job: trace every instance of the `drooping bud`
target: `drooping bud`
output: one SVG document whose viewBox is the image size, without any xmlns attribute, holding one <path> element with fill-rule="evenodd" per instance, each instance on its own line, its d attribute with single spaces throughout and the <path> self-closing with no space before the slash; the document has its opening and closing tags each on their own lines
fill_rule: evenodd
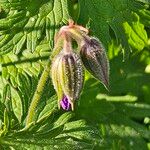
<svg viewBox="0 0 150 150">
<path fill-rule="evenodd" d="M 55 58 L 51 68 L 51 73 L 53 84 L 58 96 L 58 102 L 61 107 L 66 110 L 69 110 L 71 105 L 71 108 L 73 111 L 74 107 L 74 101 L 78 99 L 82 89 L 83 85 L 84 73 L 80 57 L 79 56 L 79 55 L 73 52 L 66 52 L 63 50 L 62 50 L 59 55 Z"/>
<path fill-rule="evenodd" d="M 98 39 L 92 37 L 88 37 L 87 35 L 87 39 L 85 36 L 85 39 L 82 46 L 81 45 L 81 50 L 80 52 L 82 60 L 83 63 L 86 68 L 95 78 L 99 79 L 106 88 L 107 90 L 109 86 L 109 64 L 105 49 L 102 44 Z"/>
</svg>

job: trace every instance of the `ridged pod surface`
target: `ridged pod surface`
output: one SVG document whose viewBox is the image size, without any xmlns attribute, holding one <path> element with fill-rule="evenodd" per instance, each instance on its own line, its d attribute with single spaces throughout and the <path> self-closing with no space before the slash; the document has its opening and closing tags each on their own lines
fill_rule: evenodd
<svg viewBox="0 0 150 150">
<path fill-rule="evenodd" d="M 84 43 L 81 47 L 81 49 L 80 53 L 82 61 L 87 70 L 96 78 L 99 79 L 106 88 L 107 90 L 109 87 L 109 64 L 105 49 L 104 48 L 102 44 L 98 39 L 91 37 L 92 38 L 85 39 Z"/>
<path fill-rule="evenodd" d="M 82 89 L 83 85 L 84 75 L 84 71 L 83 69 L 81 60 L 79 55 L 73 52 L 66 53 L 64 50 L 62 50 L 59 55 L 56 56 L 53 61 L 51 69 L 51 75 L 53 84 L 58 96 L 59 105 L 61 105 L 64 109 L 68 110 L 69 104 L 68 106 L 67 99 L 69 103 L 70 103 L 72 111 L 74 108 L 74 101 L 78 99 Z M 66 107 L 63 107 L 64 106 Z"/>
<path fill-rule="evenodd" d="M 58 68 L 61 57 L 60 53 L 59 55 L 55 56 L 52 61 L 51 69 L 51 73 L 50 73 L 52 80 L 52 82 L 54 86 L 54 88 L 57 94 L 59 102 L 63 97 L 63 93 L 62 88 L 60 83 L 59 74 L 58 75 L 59 71 Z M 58 104 L 59 109 L 60 107 L 60 105 Z"/>
</svg>

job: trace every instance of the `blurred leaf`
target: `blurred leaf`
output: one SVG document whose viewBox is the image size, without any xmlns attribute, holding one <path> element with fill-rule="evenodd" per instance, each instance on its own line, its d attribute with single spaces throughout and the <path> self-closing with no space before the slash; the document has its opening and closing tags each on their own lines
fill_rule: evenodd
<svg viewBox="0 0 150 150">
<path fill-rule="evenodd" d="M 129 103 L 131 104 L 127 103 L 123 104 L 117 104 L 116 102 L 117 111 L 118 109 L 120 113 L 121 112 L 127 115 L 128 116 L 135 118 L 143 118 L 149 116 L 150 116 L 150 105 L 146 104 L 141 104 L 135 103 L 133 104 Z"/>
<path fill-rule="evenodd" d="M 117 102 L 134 102 L 138 99 L 136 98 L 138 97 L 129 95 L 121 96 L 110 96 L 103 94 L 98 94 L 96 98 L 99 99 L 104 99 L 108 101 Z"/>
<path fill-rule="evenodd" d="M 127 94 L 131 95 L 136 96 L 141 96 L 142 94 L 143 86 L 150 82 L 150 77 L 149 75 L 145 73 L 145 67 L 144 63 L 140 62 L 140 58 L 141 54 L 139 53 L 138 55 L 134 56 L 131 57 L 128 61 L 124 62 L 122 62 L 122 58 L 120 56 L 116 57 L 111 61 L 110 66 L 111 69 L 110 74 L 110 93 L 113 95 L 118 95 L 116 94 L 123 95 Z M 117 79 L 116 77 L 117 75 Z"/>
<path fill-rule="evenodd" d="M 144 29 L 144 25 L 139 22 L 139 16 L 136 15 L 137 19 L 137 20 L 138 21 L 129 23 L 127 22 L 123 23 L 123 24 L 125 31 L 125 32 L 128 37 L 128 41 L 130 45 L 134 48 L 138 50 L 143 50 L 144 47 L 148 45 L 148 39 L 146 30 Z"/>
<path fill-rule="evenodd" d="M 145 11 L 149 12 L 148 10 L 144 10 L 144 5 L 134 0 L 133 1 L 123 0 L 113 0 L 109 1 L 101 0 L 102 1 L 95 0 L 89 1 L 91 0 L 83 0 L 78 2 L 80 2 L 80 8 L 81 14 L 80 12 L 79 22 L 83 24 L 89 24 L 90 29 L 92 30 L 92 34 L 100 38 L 100 39 L 104 44 L 107 48 L 111 40 L 112 36 L 112 34 L 110 34 L 110 28 L 114 33 L 117 40 L 122 46 L 123 47 L 122 51 L 124 55 L 124 57 L 127 57 L 131 51 L 131 49 L 129 45 L 129 43 L 133 46 L 140 50 L 144 48 L 146 45 L 148 41 L 146 32 L 141 23 L 139 23 L 139 17 L 136 13 L 140 10 L 144 13 Z M 139 44 L 139 40 L 143 44 L 141 45 Z M 128 36 L 127 38 L 126 34 L 127 32 Z M 130 39 L 128 44 L 128 38 Z M 149 19 L 145 19 L 146 21 Z M 129 29 L 130 26 L 130 31 Z"/>
</svg>

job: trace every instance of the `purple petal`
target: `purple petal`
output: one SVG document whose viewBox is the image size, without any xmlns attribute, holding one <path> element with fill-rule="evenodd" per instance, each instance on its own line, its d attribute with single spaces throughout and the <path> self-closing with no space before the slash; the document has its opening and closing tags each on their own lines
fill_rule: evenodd
<svg viewBox="0 0 150 150">
<path fill-rule="evenodd" d="M 71 108 L 71 104 L 69 102 L 67 97 L 65 95 L 62 100 L 60 102 L 61 107 L 65 110 L 69 110 Z"/>
</svg>

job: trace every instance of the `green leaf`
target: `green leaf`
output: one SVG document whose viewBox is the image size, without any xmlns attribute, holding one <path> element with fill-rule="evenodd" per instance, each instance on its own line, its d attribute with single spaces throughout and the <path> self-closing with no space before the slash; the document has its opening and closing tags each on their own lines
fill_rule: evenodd
<svg viewBox="0 0 150 150">
<path fill-rule="evenodd" d="M 106 47 L 107 48 L 114 34 L 117 40 L 122 46 L 123 47 L 122 51 L 124 55 L 124 57 L 128 56 L 131 51 L 130 44 L 133 46 L 133 42 L 131 42 L 131 37 L 129 44 L 128 41 L 129 37 L 128 36 L 134 36 L 134 41 L 138 44 L 139 40 L 142 42 L 142 45 L 137 45 L 135 43 L 134 47 L 141 50 L 142 49 L 146 46 L 148 41 L 145 29 L 144 29 L 142 24 L 140 24 L 138 19 L 136 18 L 134 14 L 135 14 L 144 8 L 144 5 L 134 0 L 133 1 L 123 0 L 112 0 L 108 1 L 102 0 L 85 0 L 80 0 L 80 13 L 79 22 L 83 24 L 88 24 L 92 33 L 93 34 L 98 37 L 103 42 Z M 127 30 L 127 26 L 128 25 L 124 26 L 124 23 L 129 24 L 134 21 L 135 22 L 131 27 L 130 25 L 130 30 L 129 30 Z M 139 31 L 139 30 L 144 32 L 144 37 L 143 34 L 140 34 L 140 38 L 139 36 L 139 32 L 137 32 L 136 29 Z M 130 35 L 126 36 L 126 32 L 130 32 Z M 113 34 L 109 31 L 111 30 L 114 32 Z M 131 30 L 133 30 L 131 35 Z M 137 39 L 135 37 L 135 36 L 139 38 Z"/>
<path fill-rule="evenodd" d="M 38 118 L 40 118 L 37 120 L 40 120 L 47 117 L 52 114 L 55 109 L 56 109 L 57 103 L 57 99 L 56 95 L 52 96 L 46 103 L 46 104 L 44 108 L 40 113 Z"/>
<path fill-rule="evenodd" d="M 149 1 L 143 0 L 89 0 L 71 1 L 63 0 L 53 1 L 55 0 L 38 1 L 34 0 L 30 1 L 26 0 L 1 0 L 0 3 L 0 94 L 0 149 L 26 150 L 29 149 L 57 149 L 65 150 L 78 149 L 100 149 L 104 150 L 108 149 L 117 150 L 123 149 L 144 150 L 148 149 L 150 136 L 149 129 L 150 104 L 149 100 L 150 86 L 149 87 L 150 79 L 148 68 L 150 62 L 149 57 L 149 43 L 148 37 L 150 21 Z M 35 109 L 32 121 L 27 127 L 25 124 L 28 110 L 42 72 L 50 56 L 54 41 L 54 36 L 58 29 L 64 24 L 66 24 L 70 17 L 82 25 L 88 27 L 92 36 L 97 36 L 104 44 L 106 48 L 109 48 L 108 54 L 110 59 L 110 92 L 106 91 L 101 84 L 88 74 L 86 74 L 85 86 L 80 98 L 76 102 L 75 112 L 66 112 L 57 109 L 57 98 L 51 80 L 47 78 L 44 88 L 40 94 L 40 99 Z M 122 57 L 119 52 L 122 50 L 124 57 L 129 55 L 130 51 L 135 52 L 135 48 L 139 52 L 129 56 L 128 61 L 122 62 Z"/>
<path fill-rule="evenodd" d="M 127 103 L 125 104 L 114 104 L 117 106 L 117 110 L 120 112 L 125 113 L 127 116 L 135 118 L 140 118 L 140 119 L 145 117 L 150 116 L 150 105 L 146 104 L 141 104 L 137 103 L 131 104 Z"/>
<path fill-rule="evenodd" d="M 115 112 L 111 114 L 111 118 L 109 118 L 109 123 L 114 124 L 122 125 L 121 124 L 124 126 L 129 126 L 135 130 L 139 133 L 141 137 L 148 139 L 150 139 L 150 133 L 147 128 L 139 123 L 136 123 L 138 122 L 132 120 L 125 115 L 124 114 L 120 114 Z"/>
<path fill-rule="evenodd" d="M 54 1 L 55 0 L 49 1 L 41 1 L 43 0 L 38 1 L 38 2 L 34 0 L 32 1 L 22 0 L 24 1 L 18 1 L 13 0 L 12 2 L 6 0 L 5 2 L 5 0 L 1 2 L 1 7 L 5 9 L 9 9 L 9 13 L 8 14 L 7 13 L 5 18 L 0 19 L 0 55 L 7 53 L 13 50 L 14 53 L 19 54 L 24 46 L 31 52 L 35 51 L 36 46 L 44 39 L 46 34 L 46 40 L 50 43 L 51 47 L 53 46 L 53 42 L 55 33 L 60 26 L 65 23 L 66 23 L 69 17 L 67 0 L 61 1 L 62 0 Z"/>
<path fill-rule="evenodd" d="M 1 140 L 3 145 L 7 147 L 13 147 L 15 150 L 18 147 L 22 149 L 29 149 L 27 148 L 34 149 L 39 149 L 43 148 L 48 149 L 70 149 L 73 147 L 79 149 L 84 149 L 82 148 L 90 149 L 96 145 L 95 141 L 100 142 L 98 141 L 97 141 L 96 137 L 100 138 L 98 134 L 96 133 L 97 131 L 91 127 L 86 125 L 86 122 L 82 120 L 75 121 L 65 124 L 64 130 L 63 131 L 62 124 L 63 123 L 66 123 L 64 121 L 62 122 L 62 118 L 67 117 L 65 120 L 70 116 L 70 113 L 66 113 L 60 117 L 56 122 L 59 123 L 60 120 L 61 122 L 61 124 L 54 129 L 52 129 L 44 133 L 44 132 L 39 133 L 34 132 L 34 135 L 29 133 L 30 132 L 22 132 L 22 134 L 16 134 L 18 133 L 12 134 L 10 134 L 7 138 L 7 136 Z"/>
<path fill-rule="evenodd" d="M 11 95 L 13 95 L 11 100 L 12 104 L 12 107 L 13 111 L 17 118 L 20 123 L 21 123 L 21 121 L 23 113 L 22 102 L 21 98 L 16 90 L 17 89 L 11 88 Z"/>
<path fill-rule="evenodd" d="M 14 87 L 7 81 L 3 78 L 2 77 L 0 78 L 2 82 L 0 84 L 1 90 L 0 88 L 0 93 L 3 93 L 2 101 L 7 109 L 9 113 L 9 117 L 17 121 L 17 119 L 20 123 L 25 119 L 23 118 L 27 116 L 26 115 L 28 110 L 28 106 L 31 98 L 35 89 L 35 78 L 32 77 L 32 81 L 29 77 L 29 76 L 21 74 L 18 74 L 19 80 L 17 77 L 18 83 L 19 81 L 18 87 Z M 36 83 L 37 85 L 37 80 Z"/>
<path fill-rule="evenodd" d="M 54 128 L 58 127 L 64 124 L 73 117 L 74 114 L 70 112 L 65 112 L 67 113 L 62 114 L 54 124 Z"/>
<path fill-rule="evenodd" d="M 125 126 L 115 125 L 111 125 L 111 127 L 112 133 L 111 131 L 110 136 L 112 139 L 112 147 L 115 149 L 119 149 L 121 147 L 127 149 L 128 149 L 139 150 L 137 149 L 147 150 L 147 145 L 145 141 L 139 136 L 138 132 L 137 132 L 132 128 L 128 126 L 124 127 Z"/>
<path fill-rule="evenodd" d="M 130 24 L 126 22 L 123 24 L 125 31 L 125 32 L 128 37 L 128 41 L 130 45 L 134 48 L 138 50 L 143 50 L 144 47 L 148 45 L 148 40 L 146 30 L 144 29 L 144 25 L 139 22 L 139 17 L 136 15 L 138 19 L 136 20 L 138 21 L 134 22 L 132 21 Z"/>
<path fill-rule="evenodd" d="M 137 97 L 135 96 L 128 95 L 122 96 L 109 96 L 105 94 L 98 94 L 96 98 L 99 99 L 104 99 L 108 101 L 115 102 L 133 102 L 137 101 Z"/>
<path fill-rule="evenodd" d="M 35 52 L 33 53 L 30 52 L 30 50 L 24 50 L 22 54 L 18 56 L 12 53 L 7 54 L 2 56 L 0 56 L 0 60 L 2 63 L 2 77 L 8 80 L 9 78 L 10 80 L 10 82 L 14 85 L 12 86 L 17 87 L 20 81 L 19 76 L 20 74 L 24 74 L 26 76 L 25 74 L 32 76 L 34 76 L 38 77 L 42 70 L 43 70 L 43 66 L 45 65 L 48 58 L 49 58 L 50 52 L 49 53 L 50 48 L 48 43 L 44 43 L 46 42 L 44 41 L 39 45 L 38 45 Z"/>
<path fill-rule="evenodd" d="M 95 137 L 99 135 L 95 134 L 97 133 L 93 134 L 92 130 L 93 129 L 87 126 L 85 121 L 83 120 L 79 120 L 77 121 L 70 122 L 66 124 L 65 125 L 64 133 L 70 136 L 71 137 L 78 138 L 76 139 L 82 140 L 84 139 L 85 141 L 88 140 L 90 141 L 92 138 L 94 142 L 94 135 Z"/>
<path fill-rule="evenodd" d="M 138 96 L 136 97 L 140 96 L 143 90 L 144 85 L 148 85 L 146 84 L 150 82 L 150 77 L 149 75 L 145 73 L 145 67 L 144 63 L 140 62 L 141 53 L 140 53 L 135 56 L 132 56 L 128 61 L 124 62 L 122 62 L 122 58 L 119 56 L 114 58 L 110 63 L 110 69 L 111 67 L 110 74 L 110 91 L 111 95 L 115 96 L 116 95 L 122 95 L 120 96 L 127 94 L 127 95 Z M 132 87 L 131 85 L 132 82 Z M 117 79 L 116 77 L 117 75 Z"/>
</svg>

